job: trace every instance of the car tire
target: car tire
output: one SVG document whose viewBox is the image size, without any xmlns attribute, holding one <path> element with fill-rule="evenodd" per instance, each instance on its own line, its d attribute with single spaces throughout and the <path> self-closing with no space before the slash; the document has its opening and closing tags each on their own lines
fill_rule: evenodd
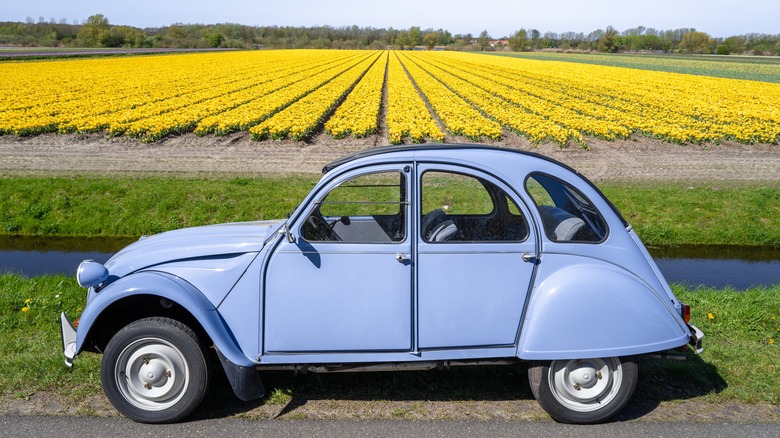
<svg viewBox="0 0 780 438">
<path fill-rule="evenodd" d="M 117 332 L 109 342 L 104 352 L 101 364 L 101 380 L 105 393 L 112 404 L 120 413 L 135 421 L 145 423 L 172 423 L 185 417 L 196 409 L 204 397 L 208 384 L 209 371 L 204 349 L 197 336 L 190 328 L 176 320 L 160 317 L 154 317 L 134 321 Z"/>
<path fill-rule="evenodd" d="M 637 383 L 638 367 L 632 358 L 606 358 L 541 361 L 533 362 L 528 370 L 529 382 L 534 396 L 543 409 L 552 417 L 561 423 L 582 424 L 601 423 L 611 418 L 624 407 L 634 392 Z"/>
</svg>

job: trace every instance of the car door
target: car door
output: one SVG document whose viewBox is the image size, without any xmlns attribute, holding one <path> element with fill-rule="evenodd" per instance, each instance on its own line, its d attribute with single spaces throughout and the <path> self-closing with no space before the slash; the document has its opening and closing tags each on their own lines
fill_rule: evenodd
<svg viewBox="0 0 780 438">
<path fill-rule="evenodd" d="M 323 188 L 290 228 L 295 237 L 294 242 L 283 240 L 271 256 L 266 275 L 264 315 L 263 350 L 266 354 L 296 352 L 409 351 L 412 347 L 412 276 L 409 202 L 411 165 L 400 164 L 369 167 L 352 171 L 337 177 Z"/>
<path fill-rule="evenodd" d="M 418 338 L 419 350 L 510 346 L 516 343 L 523 310 L 535 270 L 537 251 L 536 234 L 529 220 L 529 212 L 517 195 L 496 178 L 479 171 L 451 166 L 422 164 L 418 166 L 419 218 L 417 230 L 417 264 Z"/>
</svg>

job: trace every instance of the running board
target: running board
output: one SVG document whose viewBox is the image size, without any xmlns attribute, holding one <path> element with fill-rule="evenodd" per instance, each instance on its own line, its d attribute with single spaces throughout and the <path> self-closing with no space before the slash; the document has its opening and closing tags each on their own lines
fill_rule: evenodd
<svg viewBox="0 0 780 438">
<path fill-rule="evenodd" d="M 510 358 L 509 359 L 462 361 L 427 361 L 413 362 L 378 363 L 332 364 L 311 364 L 257 365 L 256 368 L 260 371 L 271 371 L 290 370 L 302 373 L 375 372 L 390 371 L 417 371 L 437 369 L 446 369 L 457 366 L 500 365 L 504 365 L 515 364 L 521 362 L 518 358 Z"/>
</svg>

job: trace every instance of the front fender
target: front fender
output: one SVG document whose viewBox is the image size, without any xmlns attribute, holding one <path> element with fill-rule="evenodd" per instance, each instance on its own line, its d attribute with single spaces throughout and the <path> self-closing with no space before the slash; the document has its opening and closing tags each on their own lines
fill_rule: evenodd
<svg viewBox="0 0 780 438">
<path fill-rule="evenodd" d="M 530 360 L 548 360 L 624 356 L 660 351 L 685 345 L 691 336 L 680 315 L 675 314 L 672 306 L 664 302 L 665 293 L 657 293 L 646 283 L 628 271 L 606 262 L 565 255 L 547 255 L 540 266 L 538 286 L 534 288 L 524 321 L 518 348 L 518 357 Z"/>
<path fill-rule="evenodd" d="M 220 315 L 212 304 L 202 293 L 190 284 L 172 275 L 154 271 L 144 271 L 121 278 L 107 286 L 98 293 L 90 292 L 93 296 L 89 301 L 80 318 L 76 335 L 76 354 L 82 351 L 86 340 L 93 325 L 102 313 L 112 304 L 127 297 L 141 295 L 150 295 L 165 298 L 180 305 L 190 313 L 202 327 L 222 354 L 230 361 L 239 366 L 249 367 L 255 364 L 240 350 L 232 333 Z"/>
</svg>

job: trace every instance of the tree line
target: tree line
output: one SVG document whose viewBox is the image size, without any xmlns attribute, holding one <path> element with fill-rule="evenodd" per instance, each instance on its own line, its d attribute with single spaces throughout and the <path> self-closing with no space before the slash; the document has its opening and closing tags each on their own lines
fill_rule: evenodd
<svg viewBox="0 0 780 438">
<path fill-rule="evenodd" d="M 659 30 L 642 26 L 621 31 L 609 27 L 586 33 L 569 32 L 557 33 L 521 28 L 510 35 L 494 38 L 485 30 L 478 34 L 452 34 L 444 29 L 423 29 L 416 27 L 401 29 L 351 26 L 343 27 L 319 26 L 314 27 L 254 26 L 227 23 L 221 24 L 173 24 L 165 27 L 140 29 L 132 26 L 114 25 L 103 14 L 96 14 L 81 22 L 40 18 L 36 21 L 30 17 L 24 22 L 0 22 L 0 45 L 58 47 L 184 48 L 269 48 L 282 49 L 305 48 L 336 49 L 380 49 L 389 48 L 406 49 L 418 47 L 476 51 L 504 50 L 525 51 L 550 49 L 609 52 L 656 52 L 670 53 L 780 55 L 780 35 L 754 33 L 717 38 L 691 28 Z"/>
</svg>

